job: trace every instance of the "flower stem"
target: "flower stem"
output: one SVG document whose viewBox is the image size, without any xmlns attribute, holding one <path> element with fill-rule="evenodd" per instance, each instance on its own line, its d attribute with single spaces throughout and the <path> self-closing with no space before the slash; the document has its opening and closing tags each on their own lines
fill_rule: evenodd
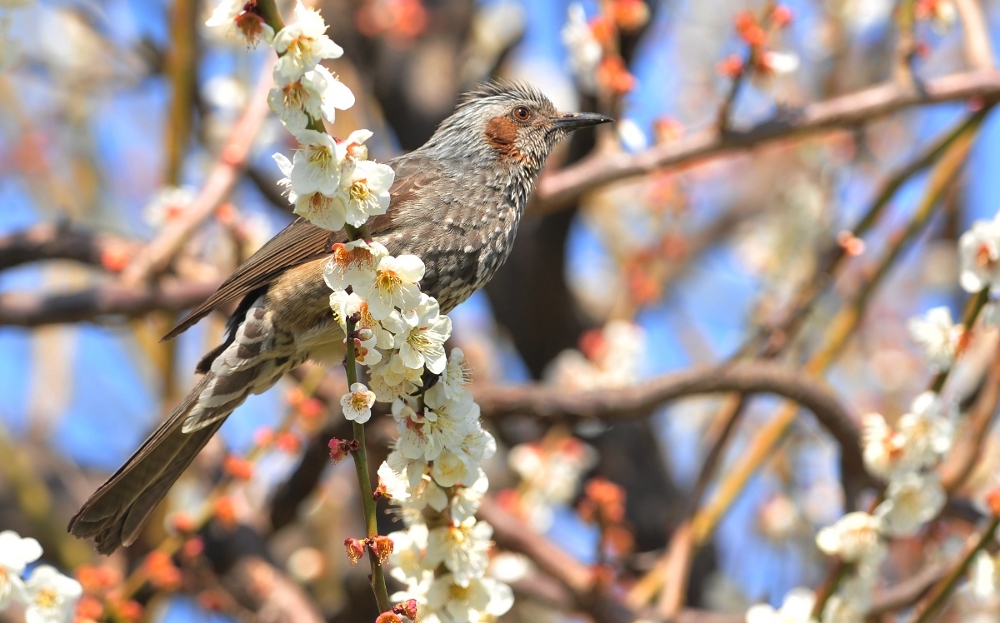
<svg viewBox="0 0 1000 623">
<path fill-rule="evenodd" d="M 353 421 L 353 435 L 358 444 L 358 448 L 353 454 L 358 480 L 367 537 L 372 539 L 378 535 L 376 508 L 369 472 L 364 425 Z M 381 562 L 370 545 L 368 552 L 372 572 L 370 577 L 371 585 L 380 613 L 391 609 Z M 357 370 L 355 359 L 354 337 L 356 320 L 349 317 L 346 321 L 347 351 L 345 366 L 348 388 L 357 382 Z"/>
<path fill-rule="evenodd" d="M 977 553 L 982 550 L 991 542 L 1000 523 L 1000 517 L 994 515 L 986 528 L 946 577 L 933 588 L 922 606 L 918 606 L 917 611 L 919 613 L 913 621 L 917 623 L 926 623 L 935 619 L 936 615 L 967 570 Z"/>
</svg>

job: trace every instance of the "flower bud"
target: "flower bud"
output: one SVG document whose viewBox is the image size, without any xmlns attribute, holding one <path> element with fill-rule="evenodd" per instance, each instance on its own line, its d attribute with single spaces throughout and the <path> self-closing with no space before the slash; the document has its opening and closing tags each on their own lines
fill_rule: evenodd
<svg viewBox="0 0 1000 623">
<path fill-rule="evenodd" d="M 353 538 L 347 538 L 344 542 L 347 555 L 352 565 L 357 563 L 364 555 L 365 551 L 365 543 L 361 540 Z"/>
</svg>

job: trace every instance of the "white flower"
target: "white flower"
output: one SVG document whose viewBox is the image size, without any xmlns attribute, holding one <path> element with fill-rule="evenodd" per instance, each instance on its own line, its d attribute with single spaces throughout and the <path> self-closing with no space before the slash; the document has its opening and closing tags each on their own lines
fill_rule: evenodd
<svg viewBox="0 0 1000 623">
<path fill-rule="evenodd" d="M 924 392 L 913 401 L 911 411 L 900 418 L 898 428 L 904 440 L 904 450 L 908 464 L 915 469 L 936 465 L 951 449 L 954 435 L 954 425 L 943 413 L 940 399 L 935 392 Z"/>
<path fill-rule="evenodd" d="M 461 622 L 484 623 L 495 620 L 510 610 L 514 601 L 513 594 L 509 586 L 490 578 L 475 579 L 464 587 L 457 584 L 451 574 L 445 574 L 435 580 L 427 592 L 427 606 L 431 616 L 425 616 L 421 612 L 421 620 L 428 623 L 434 614 L 439 612 L 447 616 L 437 618 L 443 623 Z"/>
<path fill-rule="evenodd" d="M 23 602 L 25 598 L 25 588 L 20 576 L 23 572 L 27 564 L 36 560 L 42 555 L 42 549 L 37 540 L 30 538 L 23 538 L 16 532 L 10 530 L 0 531 L 0 610 L 5 609 L 13 598 Z"/>
<path fill-rule="evenodd" d="M 433 462 L 431 476 L 439 486 L 448 488 L 465 483 L 471 483 L 477 476 L 478 465 L 470 461 L 466 455 L 456 453 L 445 449 Z"/>
<path fill-rule="evenodd" d="M 404 311 L 414 309 L 421 301 L 421 294 L 417 284 L 424 275 L 425 267 L 419 257 L 412 255 L 402 255 L 398 257 L 388 256 L 381 258 L 370 282 L 359 287 L 359 294 L 368 302 L 370 315 L 377 320 L 385 318 L 396 308 Z M 409 367 L 422 367 L 422 365 Z"/>
<path fill-rule="evenodd" d="M 958 345 L 964 332 L 962 325 L 954 325 L 949 308 L 941 306 L 929 309 L 923 318 L 914 318 L 909 321 L 908 327 L 911 338 L 924 349 L 924 356 L 930 366 L 937 371 L 947 370 L 953 363 Z"/>
<path fill-rule="evenodd" d="M 800 587 L 792 590 L 786 594 L 781 608 L 777 610 L 768 604 L 757 604 L 750 607 L 746 614 L 746 623 L 808 623 L 811 617 L 811 613 L 815 603 L 815 593 L 811 590 Z"/>
<path fill-rule="evenodd" d="M 959 238 L 960 261 L 961 267 L 960 281 L 961 287 L 970 293 L 976 293 L 988 287 L 994 290 L 1000 287 L 1000 221 L 976 221 L 971 228 Z"/>
<path fill-rule="evenodd" d="M 333 246 L 333 255 L 324 270 L 324 278 L 328 286 L 333 290 L 342 290 L 350 287 L 357 290 L 375 279 L 375 270 L 382 258 L 388 256 L 388 251 L 381 243 L 357 240 L 346 243 L 338 243 Z"/>
<path fill-rule="evenodd" d="M 314 69 L 321 60 L 337 58 L 343 55 L 343 49 L 330 40 L 326 33 L 327 26 L 318 11 L 305 7 L 300 0 L 297 0 L 294 12 L 293 22 L 287 25 L 273 37 L 273 47 L 280 56 L 274 67 L 275 80 L 279 84 L 286 84 L 296 81 L 308 71 Z"/>
<path fill-rule="evenodd" d="M 268 98 L 269 104 L 291 133 L 297 134 L 306 129 L 311 120 L 316 121 L 325 119 L 332 124 L 335 120 L 337 109 L 346 110 L 355 104 L 355 96 L 348 87 L 338 80 L 323 65 L 318 65 L 313 69 L 306 72 L 299 80 L 283 84 L 279 82 L 277 88 L 272 89 Z"/>
<path fill-rule="evenodd" d="M 449 357 L 447 365 L 442 375 L 436 384 L 427 391 L 434 394 L 438 401 L 456 399 L 468 393 L 467 387 L 471 382 L 471 368 L 461 348 L 453 348 Z M 440 398 L 437 394 L 443 394 Z"/>
<path fill-rule="evenodd" d="M 341 397 L 341 402 L 342 410 L 347 419 L 361 424 L 367 422 L 371 416 L 371 408 L 375 401 L 375 394 L 371 391 L 362 383 L 353 383 L 350 388 L 350 392 Z"/>
<path fill-rule="evenodd" d="M 584 9 L 578 2 L 572 2 L 568 9 L 567 21 L 561 32 L 562 42 L 567 49 L 573 71 L 585 91 L 593 91 L 596 85 L 595 73 L 603 55 L 602 47 L 595 37 L 591 28 L 587 21 Z"/>
<path fill-rule="evenodd" d="M 792 73 L 798 69 L 800 64 L 798 56 L 792 52 L 765 51 L 760 60 L 761 68 L 776 75 L 782 75 Z"/>
<path fill-rule="evenodd" d="M 489 561 L 488 553 L 493 544 L 491 539 L 493 534 L 492 526 L 485 522 L 478 522 L 473 518 L 460 525 L 440 527 L 430 530 L 423 564 L 425 568 L 433 570 L 443 563 L 446 568 L 452 572 L 454 583 L 461 587 L 468 587 L 471 581 L 484 575 Z"/>
<path fill-rule="evenodd" d="M 205 22 L 208 27 L 221 27 L 228 28 L 227 32 L 237 32 L 242 35 L 249 45 L 254 46 L 260 41 L 270 43 L 274 37 L 274 31 L 256 11 L 256 2 L 243 0 L 222 0 L 215 8 L 210 18 Z"/>
<path fill-rule="evenodd" d="M 489 481 L 484 471 L 479 467 L 477 479 L 470 485 L 458 488 L 451 502 L 450 511 L 452 519 L 455 523 L 461 524 L 469 519 L 474 517 L 489 487 Z"/>
<path fill-rule="evenodd" d="M 27 596 L 26 609 L 26 623 L 68 623 L 73 620 L 75 605 L 82 593 L 82 588 L 79 582 L 62 574 L 52 567 L 47 565 L 37 566 L 25 583 Z"/>
<path fill-rule="evenodd" d="M 360 160 L 355 163 L 349 175 L 342 175 L 340 199 L 345 202 L 346 221 L 353 226 L 360 227 L 372 216 L 385 214 L 390 202 L 389 190 L 393 183 L 395 174 L 391 166 L 366 160 Z"/>
<path fill-rule="evenodd" d="M 143 217 L 151 226 L 158 227 L 175 218 L 185 211 L 193 202 L 196 196 L 196 190 L 190 186 L 177 187 L 169 186 L 160 189 L 143 209 Z"/>
<path fill-rule="evenodd" d="M 341 169 L 342 161 L 333 138 L 326 133 L 308 129 L 297 133 L 296 138 L 303 144 L 303 148 L 295 152 L 289 176 L 292 191 L 298 195 L 306 195 L 316 192 L 332 197 L 338 190 L 341 178 Z"/>
<path fill-rule="evenodd" d="M 384 461 L 378 470 L 379 482 L 384 488 L 387 496 L 394 500 L 401 501 L 409 498 L 408 483 L 406 479 L 395 471 L 388 463 Z"/>
<path fill-rule="evenodd" d="M 451 320 L 446 316 L 440 315 L 437 301 L 422 294 L 420 302 L 413 311 L 404 315 L 409 327 L 397 354 L 392 357 L 391 364 L 397 372 L 402 367 L 413 369 L 421 369 L 425 367 L 434 374 L 439 374 L 444 371 L 446 364 L 446 357 L 443 344 L 451 334 Z"/>
<path fill-rule="evenodd" d="M 380 365 L 372 367 L 369 371 L 369 381 L 371 389 L 376 393 L 376 400 L 383 402 L 391 402 L 397 398 L 411 394 L 416 390 L 416 384 L 421 381 L 423 370 L 402 367 L 397 371 L 389 365 L 393 358 L 383 360 Z"/>
<path fill-rule="evenodd" d="M 440 407 L 436 410 L 427 405 L 422 413 L 418 413 L 402 399 L 396 399 L 392 407 L 392 413 L 397 421 L 400 434 L 397 447 L 405 458 L 413 460 L 435 461 L 445 448 L 458 448 L 464 440 L 471 426 L 478 421 L 479 407 L 469 397 L 466 401 L 451 403 L 446 407 Z"/>
<path fill-rule="evenodd" d="M 912 472 L 890 482 L 886 491 L 886 499 L 876 508 L 875 513 L 882 521 L 884 533 L 894 537 L 909 537 L 915 535 L 922 525 L 936 517 L 944 506 L 946 497 L 936 472 L 921 474 Z"/>
<path fill-rule="evenodd" d="M 986 601 L 995 599 L 1000 591 L 1000 559 L 996 558 L 985 551 L 980 551 L 973 560 L 969 575 L 969 583 L 972 593 L 980 600 Z"/>
<path fill-rule="evenodd" d="M 388 560 L 391 565 L 390 575 L 403 583 L 409 578 L 422 575 L 425 570 L 423 563 L 423 554 L 428 542 L 428 530 L 425 524 L 416 524 L 410 526 L 407 530 L 390 533 L 388 537 L 393 541 L 393 551 Z"/>
<path fill-rule="evenodd" d="M 884 551 L 884 545 L 880 539 L 881 521 L 877 518 L 865 512 L 853 512 L 844 516 L 832 526 L 821 529 L 817 535 L 816 542 L 820 550 L 829 555 L 836 555 L 846 562 L 852 562 L 871 561 L 879 559 Z"/>
<path fill-rule="evenodd" d="M 879 413 L 870 413 L 862 416 L 862 429 L 861 433 L 864 463 L 866 467 L 871 474 L 884 479 L 890 479 L 899 473 L 907 471 L 911 468 L 906 461 L 905 444 L 906 440 L 903 435 L 891 428 Z"/>
</svg>

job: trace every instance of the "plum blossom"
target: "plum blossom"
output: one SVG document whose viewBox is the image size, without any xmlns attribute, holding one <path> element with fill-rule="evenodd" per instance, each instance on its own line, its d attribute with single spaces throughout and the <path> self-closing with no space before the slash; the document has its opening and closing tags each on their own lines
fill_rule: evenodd
<svg viewBox="0 0 1000 623">
<path fill-rule="evenodd" d="M 443 399 L 451 400 L 460 398 L 468 392 L 467 386 L 471 383 L 471 368 L 463 351 L 457 347 L 452 349 L 445 369 L 441 377 L 435 385 L 429 389 L 427 393 L 443 394 Z"/>
<path fill-rule="evenodd" d="M 898 479 L 891 481 L 886 491 L 886 499 L 876 508 L 875 513 L 882 521 L 884 534 L 894 537 L 907 537 L 915 535 L 920 527 L 937 516 L 946 503 L 946 497 L 937 472 L 930 472 L 926 474 L 911 472 Z"/>
<path fill-rule="evenodd" d="M 345 417 L 349 420 L 354 421 L 360 424 L 367 422 L 371 416 L 371 408 L 375 401 L 375 394 L 371 391 L 362 383 L 355 383 L 351 385 L 349 393 L 343 395 L 341 399 L 341 404 Z"/>
<path fill-rule="evenodd" d="M 461 445 L 479 413 L 478 406 L 470 399 L 449 404 L 447 408 L 439 407 L 438 409 L 426 408 L 419 413 L 402 399 L 396 399 L 393 404 L 392 413 L 398 424 L 400 435 L 398 442 L 398 448 L 404 457 L 413 460 L 435 461 L 445 448 L 456 448 Z"/>
<path fill-rule="evenodd" d="M 867 469 L 874 475 L 884 479 L 889 479 L 910 469 L 906 460 L 905 447 L 906 438 L 887 424 L 883 416 L 877 413 L 870 413 L 862 416 L 862 442 L 863 458 Z"/>
<path fill-rule="evenodd" d="M 79 582 L 64 575 L 51 566 L 41 565 L 34 569 L 25 583 L 26 595 L 26 623 L 69 623 L 73 618 L 76 603 L 82 594 L 82 588 Z"/>
<path fill-rule="evenodd" d="M 855 562 L 870 561 L 880 559 L 885 547 L 880 536 L 882 523 L 880 519 L 864 512 L 853 512 L 844 516 L 833 525 L 820 530 L 816 537 L 816 543 L 820 550 L 829 555 L 836 555 L 846 562 Z"/>
<path fill-rule="evenodd" d="M 991 221 L 978 221 L 959 238 L 960 265 L 960 283 L 962 288 L 970 293 L 977 293 L 985 288 L 993 290 L 1000 289 L 1000 221 L 995 219 Z"/>
<path fill-rule="evenodd" d="M 382 258 L 388 256 L 388 252 L 382 244 L 377 242 L 367 242 L 360 239 L 345 243 L 336 243 L 333 247 L 333 255 L 324 270 L 324 278 L 327 284 L 332 290 L 345 289 L 349 287 L 356 289 L 375 279 L 374 272 Z"/>
<path fill-rule="evenodd" d="M 409 498 L 408 483 L 405 478 L 396 472 L 388 463 L 384 461 L 377 471 L 380 484 L 384 489 L 387 496 L 394 500 L 401 501 Z"/>
<path fill-rule="evenodd" d="M 288 175 L 291 190 L 299 196 L 312 194 L 317 192 L 332 198 L 340 185 L 342 160 L 332 137 L 325 133 L 306 129 L 295 135 L 303 147 L 294 154 L 290 171 Z M 283 172 L 286 168 L 279 162 Z"/>
<path fill-rule="evenodd" d="M 596 85 L 595 73 L 603 55 L 603 49 L 587 21 L 583 5 L 573 1 L 568 8 L 567 21 L 561 32 L 562 41 L 567 50 L 572 69 L 581 85 L 587 92 L 595 91 Z"/>
<path fill-rule="evenodd" d="M 925 358 L 930 366 L 936 371 L 941 371 L 949 369 L 953 363 L 964 329 L 962 325 L 957 325 L 953 322 L 950 310 L 943 306 L 929 309 L 923 318 L 914 318 L 909 321 L 908 328 L 911 338 L 923 348 Z"/>
<path fill-rule="evenodd" d="M 359 286 L 359 293 L 368 303 L 369 312 L 375 320 L 380 320 L 389 316 L 393 309 L 410 310 L 415 308 L 423 301 L 417 284 L 424 275 L 425 269 L 423 262 L 415 255 L 401 255 L 397 257 L 390 256 L 382 257 L 369 283 Z M 437 313 L 437 305 L 435 301 L 433 308 Z M 407 367 L 422 367 L 422 365 L 411 365 Z M 429 304 L 430 298 L 425 296 Z"/>
<path fill-rule="evenodd" d="M 275 65 L 274 72 L 276 83 L 283 84 L 294 82 L 316 66 L 321 60 L 338 58 L 343 55 L 343 49 L 325 35 L 327 27 L 319 12 L 304 5 L 301 0 L 297 0 L 294 12 L 293 22 L 287 25 L 274 36 L 273 45 L 280 58 Z"/>
<path fill-rule="evenodd" d="M 489 560 L 488 553 L 492 545 L 493 528 L 487 522 L 478 522 L 473 518 L 461 524 L 430 529 L 423 566 L 433 570 L 443 563 L 446 568 L 452 572 L 454 584 L 464 588 L 468 587 L 471 581 L 485 573 Z"/>
<path fill-rule="evenodd" d="M 512 591 L 509 586 L 490 578 L 475 579 L 463 587 L 456 582 L 452 574 L 445 574 L 435 579 L 427 592 L 426 603 L 427 612 L 421 612 L 421 622 L 426 623 L 449 623 L 453 621 L 494 621 L 508 611 L 513 605 L 514 600 Z"/>
<path fill-rule="evenodd" d="M 24 571 L 28 563 L 34 562 L 42 555 L 42 549 L 37 540 L 30 538 L 23 538 L 16 532 L 10 530 L 0 531 L 0 609 L 6 608 L 13 598 L 23 602 L 25 598 L 25 589 L 24 584 L 20 576 Z"/>
<path fill-rule="evenodd" d="M 393 183 L 395 174 L 392 168 L 387 165 L 367 160 L 358 160 L 349 172 L 342 175 L 341 191 L 338 197 L 343 202 L 348 224 L 359 227 L 365 223 L 369 217 L 385 214 L 390 202 L 389 190 Z"/>
<path fill-rule="evenodd" d="M 815 603 L 815 593 L 809 589 L 800 587 L 792 590 L 786 594 L 780 609 L 776 609 L 768 604 L 757 604 L 750 607 L 746 614 L 746 623 L 808 623 L 811 619 L 811 613 Z"/>
<path fill-rule="evenodd" d="M 274 31 L 263 19 L 257 11 L 257 5 L 256 0 L 222 0 L 215 8 L 210 18 L 205 22 L 208 27 L 223 27 L 240 34 L 251 47 L 262 41 L 269 43 L 274 39 Z"/>
<path fill-rule="evenodd" d="M 489 487 L 489 481 L 484 471 L 479 467 L 476 480 L 467 486 L 459 487 L 451 501 L 450 508 L 452 520 L 457 524 L 461 524 L 469 519 L 474 517 Z"/>
<path fill-rule="evenodd" d="M 904 440 L 905 454 L 908 462 L 915 469 L 936 465 L 951 449 L 954 436 L 954 425 L 943 413 L 941 401 L 936 393 L 927 391 L 921 394 L 912 403 L 910 412 L 902 416 L 898 423 L 898 428 Z"/>
<path fill-rule="evenodd" d="M 337 109 L 346 110 L 355 104 L 355 96 L 349 88 L 334 77 L 330 71 L 321 65 L 317 65 L 313 69 L 306 71 L 300 79 L 283 84 L 279 83 L 269 94 L 268 103 L 290 132 L 297 134 L 305 130 L 311 121 L 324 119 L 332 124 L 335 120 Z"/>
<path fill-rule="evenodd" d="M 427 368 L 431 373 L 438 374 L 444 371 L 447 362 L 443 344 L 451 334 L 451 320 L 446 316 L 440 315 L 437 301 L 421 293 L 421 299 L 412 312 L 404 316 L 409 326 L 397 353 L 392 358 L 391 364 L 397 372 L 402 367 L 414 369 Z"/>
</svg>

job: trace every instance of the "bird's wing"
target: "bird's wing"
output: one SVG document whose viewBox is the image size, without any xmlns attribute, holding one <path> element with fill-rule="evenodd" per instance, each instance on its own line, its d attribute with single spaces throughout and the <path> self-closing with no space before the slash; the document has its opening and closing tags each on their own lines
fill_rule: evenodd
<svg viewBox="0 0 1000 623">
<path fill-rule="evenodd" d="M 347 241 L 346 234 L 342 231 L 333 232 L 320 228 L 301 218 L 297 218 L 236 269 L 234 273 L 205 301 L 186 315 L 162 340 L 167 340 L 175 338 L 213 311 L 241 299 L 252 292 L 268 285 L 291 268 L 320 258 L 329 254 L 334 243 Z M 394 215 L 400 207 L 414 200 L 423 186 L 437 177 L 435 173 L 419 168 L 412 157 L 404 156 L 389 162 L 395 172 L 395 179 L 390 191 L 390 204 L 385 214 L 373 218 L 368 222 L 371 235 L 382 233 L 394 228 Z"/>
</svg>

